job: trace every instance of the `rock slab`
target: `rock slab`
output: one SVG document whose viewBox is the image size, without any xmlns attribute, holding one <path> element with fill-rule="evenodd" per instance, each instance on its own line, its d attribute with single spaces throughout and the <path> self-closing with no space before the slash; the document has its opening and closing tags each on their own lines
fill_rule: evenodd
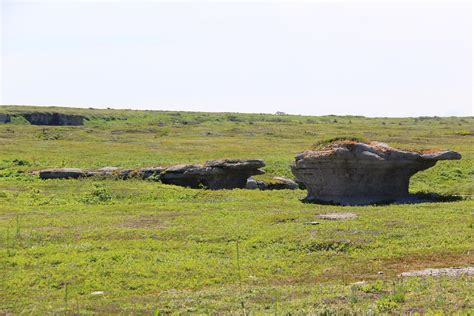
<svg viewBox="0 0 474 316">
<path fill-rule="evenodd" d="M 56 169 L 47 169 L 39 171 L 39 177 L 42 179 L 65 179 L 72 178 L 76 179 L 83 176 L 85 174 L 83 170 L 78 168 L 60 168 Z"/>
<path fill-rule="evenodd" d="M 247 183 L 247 179 L 253 175 L 263 174 L 265 172 L 259 169 L 265 165 L 263 161 L 259 160 L 249 160 L 227 159 L 207 161 L 204 165 L 179 165 L 170 167 L 160 174 L 160 178 L 163 183 L 195 188 L 207 188 L 212 190 L 225 189 L 245 188 Z"/>
<path fill-rule="evenodd" d="M 31 125 L 40 125 L 61 126 L 79 126 L 84 124 L 85 117 L 80 115 L 66 114 L 54 112 L 32 112 L 30 113 L 23 113 L 19 115 L 23 116 Z"/>
<path fill-rule="evenodd" d="M 434 166 L 438 160 L 456 160 L 461 159 L 461 155 L 453 151 L 443 151 L 423 153 L 399 150 L 382 143 L 374 142 L 368 144 L 350 141 L 339 141 L 331 144 L 320 150 L 306 151 L 297 155 L 295 161 L 292 165 L 292 172 L 299 181 L 303 182 L 308 191 L 307 201 L 309 201 L 347 205 L 360 205 L 396 201 L 408 197 L 409 181 L 410 177 L 416 173 Z"/>
<path fill-rule="evenodd" d="M 10 123 L 11 119 L 10 115 L 8 114 L 4 114 L 0 113 L 0 123 Z"/>
</svg>

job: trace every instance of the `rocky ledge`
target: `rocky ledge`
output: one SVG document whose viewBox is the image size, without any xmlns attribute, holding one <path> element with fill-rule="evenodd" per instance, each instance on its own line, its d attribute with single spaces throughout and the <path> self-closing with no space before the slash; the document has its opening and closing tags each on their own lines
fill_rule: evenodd
<svg viewBox="0 0 474 316">
<path fill-rule="evenodd" d="M 330 144 L 320 150 L 306 151 L 297 155 L 292 167 L 292 171 L 296 178 L 303 182 L 308 191 L 307 201 L 331 203 L 345 205 L 359 205 L 388 202 L 402 201 L 409 196 L 409 180 L 411 176 L 420 171 L 434 166 L 438 160 L 456 160 L 461 159 L 461 155 L 453 151 L 443 151 L 415 152 L 399 150 L 378 142 L 365 143 L 349 141 L 341 141 Z"/>
<path fill-rule="evenodd" d="M 258 169 L 266 165 L 262 160 L 248 160 L 225 159 L 221 160 L 207 161 L 204 165 L 179 165 L 168 168 L 160 175 L 161 181 L 166 184 L 172 184 L 194 188 L 198 188 L 202 187 L 214 190 L 219 189 L 224 189 L 245 188 L 248 178 L 253 175 L 263 174 L 264 170 Z"/>
<path fill-rule="evenodd" d="M 41 179 L 60 179 L 90 177 L 92 176 L 101 177 L 112 177 L 121 179 L 136 178 L 140 178 L 145 179 L 153 177 L 153 179 L 158 180 L 165 184 L 170 184 L 194 188 L 207 188 L 212 190 L 225 189 L 245 188 L 249 177 L 265 173 L 260 168 L 266 165 L 262 160 L 250 160 L 225 159 L 209 161 L 203 165 L 196 165 L 184 164 L 172 166 L 167 168 L 159 167 L 142 168 L 137 170 L 131 169 L 123 169 L 115 167 L 105 167 L 94 170 L 84 170 L 76 168 L 44 169 L 39 171 L 39 175 Z"/>
</svg>

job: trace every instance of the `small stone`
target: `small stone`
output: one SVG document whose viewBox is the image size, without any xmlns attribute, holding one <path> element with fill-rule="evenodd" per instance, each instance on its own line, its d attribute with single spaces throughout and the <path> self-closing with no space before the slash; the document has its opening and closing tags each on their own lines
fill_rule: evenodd
<svg viewBox="0 0 474 316">
<path fill-rule="evenodd" d="M 320 223 L 319 222 L 311 221 L 309 222 L 304 222 L 304 225 L 319 225 Z"/>
<path fill-rule="evenodd" d="M 282 177 L 272 177 L 272 182 L 268 183 L 268 189 L 272 190 L 276 190 L 285 189 L 294 190 L 299 188 L 298 184 L 294 181 L 288 178 Z"/>
<path fill-rule="evenodd" d="M 91 295 L 104 295 L 104 292 L 102 291 L 94 291 L 96 292 L 92 292 Z"/>
<path fill-rule="evenodd" d="M 247 179 L 247 182 L 245 187 L 246 189 L 250 189 L 252 190 L 260 188 L 258 186 L 258 185 L 257 181 L 250 177 L 250 178 Z"/>
</svg>

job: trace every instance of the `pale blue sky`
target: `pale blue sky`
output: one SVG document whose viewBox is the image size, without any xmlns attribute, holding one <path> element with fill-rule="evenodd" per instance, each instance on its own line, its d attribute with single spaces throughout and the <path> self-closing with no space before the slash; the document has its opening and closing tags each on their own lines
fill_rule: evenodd
<svg viewBox="0 0 474 316">
<path fill-rule="evenodd" d="M 2 63 L 1 104 L 18 104 L 207 111 L 263 112 L 272 113 L 279 111 L 298 114 L 345 114 L 375 116 L 472 115 L 472 36 L 471 32 L 472 14 L 470 1 L 418 2 L 411 1 L 379 2 L 225 2 L 57 1 L 24 1 L 2 0 Z"/>
</svg>

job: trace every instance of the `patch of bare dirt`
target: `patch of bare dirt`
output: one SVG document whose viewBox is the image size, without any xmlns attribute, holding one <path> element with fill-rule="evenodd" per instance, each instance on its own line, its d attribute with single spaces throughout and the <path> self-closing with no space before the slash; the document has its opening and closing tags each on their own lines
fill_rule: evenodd
<svg viewBox="0 0 474 316">
<path fill-rule="evenodd" d="M 474 275 L 474 266 L 468 266 L 470 267 L 454 268 L 447 268 L 427 269 L 414 271 L 406 272 L 401 273 L 400 276 L 404 277 L 423 276 L 444 276 L 457 277 L 461 275 Z"/>
<path fill-rule="evenodd" d="M 330 213 L 326 214 L 320 214 L 316 215 L 316 218 L 320 219 L 329 220 L 342 220 L 353 219 L 357 217 L 358 217 L 358 215 L 354 213 Z"/>
</svg>

